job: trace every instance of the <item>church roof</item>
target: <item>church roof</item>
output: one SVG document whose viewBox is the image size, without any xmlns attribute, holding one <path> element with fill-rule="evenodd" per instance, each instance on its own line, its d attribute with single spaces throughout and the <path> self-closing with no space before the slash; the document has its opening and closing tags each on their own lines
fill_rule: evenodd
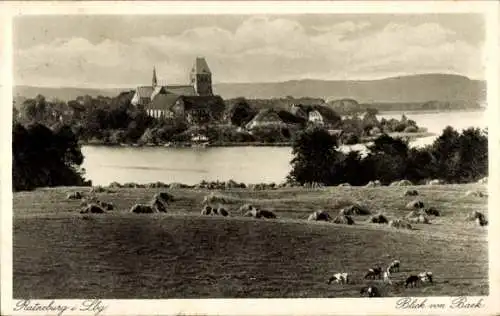
<svg viewBox="0 0 500 316">
<path fill-rule="evenodd" d="M 136 91 L 139 97 L 142 98 L 150 98 L 153 92 L 154 91 L 152 86 L 139 86 L 141 87 L 137 87 Z"/>
<path fill-rule="evenodd" d="M 147 105 L 147 109 L 153 109 L 170 110 L 172 107 L 181 96 L 180 96 L 176 94 L 157 94 L 153 99 L 149 105 Z"/>
<path fill-rule="evenodd" d="M 193 67 L 192 69 L 192 73 L 201 74 L 211 74 L 211 72 L 205 59 L 206 58 L 201 57 L 197 57 Z"/>
<path fill-rule="evenodd" d="M 193 86 L 189 85 L 169 85 L 165 87 L 168 93 L 170 93 L 187 96 L 196 96 L 196 92 Z"/>
</svg>

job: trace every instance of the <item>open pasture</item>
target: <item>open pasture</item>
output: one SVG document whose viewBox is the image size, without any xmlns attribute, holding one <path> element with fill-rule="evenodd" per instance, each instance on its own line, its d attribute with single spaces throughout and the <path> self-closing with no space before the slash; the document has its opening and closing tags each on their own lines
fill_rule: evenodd
<svg viewBox="0 0 500 316">
<path fill-rule="evenodd" d="M 210 191 L 206 190 L 118 189 L 113 192 L 95 194 L 100 200 L 113 203 L 116 209 L 103 214 L 79 214 L 81 200 L 66 200 L 67 193 L 77 191 L 88 195 L 89 188 L 56 188 L 14 193 L 14 279 L 14 298 L 69 298 L 96 297 L 110 299 L 200 298 L 359 297 L 360 288 L 375 281 L 364 281 L 363 276 L 367 269 L 380 262 L 384 266 L 394 259 L 402 260 L 401 272 L 393 274 L 393 285 L 381 285 L 386 296 L 411 296 L 486 295 L 488 291 L 487 228 L 465 220 L 466 215 L 475 209 L 487 214 L 486 197 L 464 196 L 468 190 L 487 190 L 483 184 L 402 187 L 332 187 L 317 189 L 296 188 L 261 191 L 239 189 L 217 192 L 227 197 L 224 206 L 232 212 L 228 218 L 200 216 L 201 202 Z M 355 224 L 351 226 L 320 222 L 306 222 L 307 217 L 313 210 L 324 209 L 334 217 L 340 208 L 355 202 L 366 206 L 373 214 L 381 212 L 390 218 L 403 217 L 410 212 L 404 205 L 416 198 L 441 211 L 442 217 L 431 217 L 431 224 L 414 224 L 415 230 L 397 230 L 384 225 L 367 223 L 368 216 L 354 216 Z M 168 206 L 168 214 L 132 214 L 127 212 L 134 203 L 147 203 L 155 193 L 168 190 L 177 199 Z M 266 220 L 241 217 L 237 210 L 245 202 L 277 213 L 278 220 Z M 401 284 L 408 274 L 432 270 L 436 284 L 407 289 Z M 333 273 L 346 271 L 352 275 L 352 285 L 325 284 Z M 406 189 L 419 190 L 418 197 L 404 197 Z"/>
</svg>

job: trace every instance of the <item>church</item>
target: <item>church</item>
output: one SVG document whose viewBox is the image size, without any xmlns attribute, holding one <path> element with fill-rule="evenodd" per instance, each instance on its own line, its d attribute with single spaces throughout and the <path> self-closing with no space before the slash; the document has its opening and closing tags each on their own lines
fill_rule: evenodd
<svg viewBox="0 0 500 316">
<path fill-rule="evenodd" d="M 180 118 L 192 124 L 201 124 L 221 120 L 224 112 L 225 106 L 224 102 L 220 96 L 214 96 L 212 88 L 212 74 L 204 57 L 197 57 L 189 74 L 190 85 L 158 85 L 156 70 L 153 68 L 152 86 L 138 86 L 132 100 L 132 105 L 143 107 L 150 116 L 160 119 L 173 118 Z"/>
</svg>

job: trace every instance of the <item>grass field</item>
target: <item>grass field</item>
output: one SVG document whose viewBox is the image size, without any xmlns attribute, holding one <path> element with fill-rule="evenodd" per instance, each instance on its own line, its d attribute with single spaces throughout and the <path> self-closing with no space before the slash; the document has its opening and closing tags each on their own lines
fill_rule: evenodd
<svg viewBox="0 0 500 316">
<path fill-rule="evenodd" d="M 231 217 L 201 217 L 200 213 L 202 200 L 209 190 L 167 190 L 177 198 L 169 207 L 169 214 L 132 214 L 127 212 L 134 203 L 148 202 L 159 189 L 118 189 L 113 193 L 96 194 L 100 200 L 114 203 L 116 209 L 105 214 L 79 215 L 80 201 L 65 200 L 66 193 L 79 190 L 87 193 L 90 189 L 64 188 L 42 189 L 14 194 L 13 287 L 14 298 L 69 298 L 96 297 L 106 299 L 206 298 L 345 297 L 359 297 L 359 289 L 368 283 L 362 279 L 364 272 L 378 261 L 385 265 L 394 259 L 402 260 L 401 272 L 393 275 L 394 285 L 380 285 L 386 296 L 425 296 L 488 295 L 488 281 L 487 228 L 465 221 L 466 214 L 478 209 L 487 215 L 487 198 L 465 197 L 467 190 L 487 190 L 482 184 L 463 185 L 417 186 L 422 202 L 440 210 L 443 216 L 432 218 L 432 224 L 415 224 L 415 230 L 396 230 L 383 225 L 367 223 L 367 216 L 354 216 L 356 224 L 352 226 L 305 221 L 310 212 L 319 209 L 328 210 L 333 216 L 340 207 L 355 201 L 364 204 L 373 212 L 382 212 L 391 218 L 404 216 L 409 212 L 404 207 L 413 197 L 403 197 L 403 192 L 410 187 L 333 187 L 317 189 L 296 188 L 262 191 L 238 189 L 220 192 L 232 198 L 226 206 L 231 210 Z M 236 210 L 242 203 L 251 203 L 278 213 L 277 221 L 243 218 Z M 432 270 L 436 284 L 407 289 L 400 284 L 408 274 Z M 353 285 L 327 285 L 326 280 L 331 274 L 345 271 L 353 275 Z"/>
</svg>

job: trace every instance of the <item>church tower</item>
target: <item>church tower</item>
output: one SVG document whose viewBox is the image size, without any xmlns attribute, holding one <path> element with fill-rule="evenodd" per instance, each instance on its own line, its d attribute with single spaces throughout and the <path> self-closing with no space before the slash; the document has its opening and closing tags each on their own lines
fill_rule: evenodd
<svg viewBox="0 0 500 316">
<path fill-rule="evenodd" d="M 157 78 L 156 71 L 155 67 L 153 67 L 153 71 L 152 84 L 153 90 L 157 85 Z"/>
<path fill-rule="evenodd" d="M 194 88 L 198 96 L 213 96 L 212 87 L 212 75 L 205 58 L 201 57 L 197 57 L 190 73 L 190 83 Z"/>
</svg>

